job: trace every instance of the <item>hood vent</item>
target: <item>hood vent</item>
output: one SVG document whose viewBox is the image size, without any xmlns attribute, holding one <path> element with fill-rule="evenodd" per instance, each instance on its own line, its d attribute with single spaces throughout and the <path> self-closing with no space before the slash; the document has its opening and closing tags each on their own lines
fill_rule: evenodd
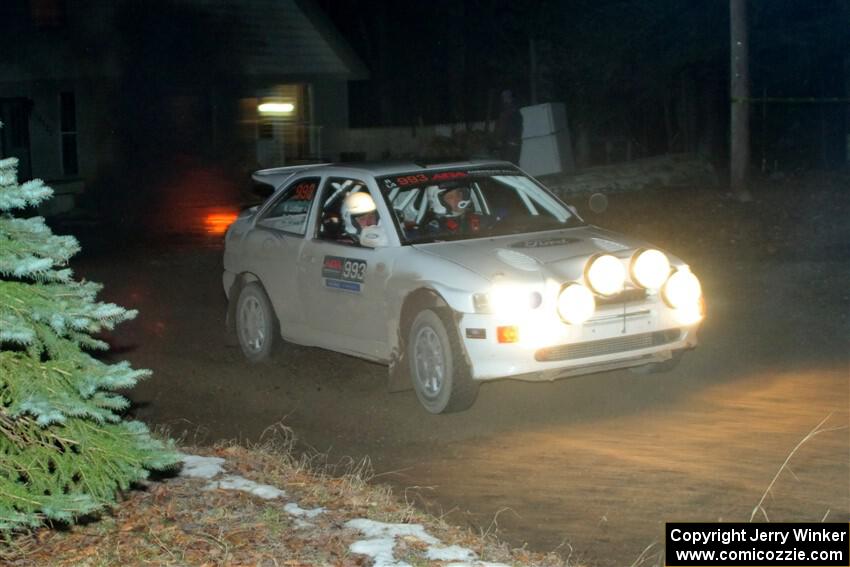
<svg viewBox="0 0 850 567">
<path fill-rule="evenodd" d="M 590 238 L 594 244 L 600 249 L 606 252 L 612 253 L 627 250 L 629 247 L 623 244 L 609 240 L 596 237 Z"/>
<path fill-rule="evenodd" d="M 538 261 L 531 257 L 518 251 L 505 249 L 497 249 L 497 257 L 506 264 L 514 268 L 524 271 L 532 272 L 540 270 Z"/>
</svg>

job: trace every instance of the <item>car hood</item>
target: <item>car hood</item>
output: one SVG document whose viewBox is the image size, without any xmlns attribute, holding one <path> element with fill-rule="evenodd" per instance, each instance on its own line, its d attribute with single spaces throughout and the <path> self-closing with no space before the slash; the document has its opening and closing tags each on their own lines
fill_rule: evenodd
<svg viewBox="0 0 850 567">
<path fill-rule="evenodd" d="M 442 242 L 414 245 L 416 249 L 463 266 L 490 280 L 509 275 L 520 279 L 531 280 L 548 277 L 561 281 L 580 279 L 587 259 L 594 254 L 608 253 L 621 258 L 628 258 L 638 248 L 653 247 L 644 241 L 593 226 L 579 228 L 451 242 Z M 668 254 L 672 263 L 679 263 L 676 259 Z"/>
</svg>

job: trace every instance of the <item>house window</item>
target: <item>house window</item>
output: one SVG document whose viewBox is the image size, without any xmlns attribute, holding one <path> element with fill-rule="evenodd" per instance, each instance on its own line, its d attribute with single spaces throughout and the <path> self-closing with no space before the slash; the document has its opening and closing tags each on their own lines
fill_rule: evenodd
<svg viewBox="0 0 850 567">
<path fill-rule="evenodd" d="M 77 131 L 76 120 L 75 97 L 74 92 L 62 92 L 60 95 L 60 117 L 61 139 L 61 151 L 63 171 L 64 175 L 75 175 L 79 173 L 78 162 Z"/>
<path fill-rule="evenodd" d="M 32 21 L 35 27 L 39 29 L 43 29 L 58 28 L 64 26 L 66 13 L 64 0 L 30 0 L 30 12 Z"/>
</svg>

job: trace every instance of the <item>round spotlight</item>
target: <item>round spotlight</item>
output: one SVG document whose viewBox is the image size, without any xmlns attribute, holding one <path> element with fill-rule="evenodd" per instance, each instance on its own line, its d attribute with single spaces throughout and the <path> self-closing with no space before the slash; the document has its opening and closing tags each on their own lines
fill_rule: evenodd
<svg viewBox="0 0 850 567">
<path fill-rule="evenodd" d="M 557 308 L 559 314 L 564 321 L 571 324 L 580 324 L 588 320 L 593 314 L 595 310 L 595 300 L 593 295 L 589 289 L 582 285 L 574 283 L 566 286 L 562 289 L 558 298 Z"/>
<path fill-rule="evenodd" d="M 626 273 L 622 262 L 613 256 L 607 254 L 603 254 L 591 259 L 586 268 L 585 275 L 587 282 L 593 291 L 604 296 L 608 296 L 616 294 L 623 290 L 625 281 Z"/>
<path fill-rule="evenodd" d="M 668 280 L 663 289 L 663 295 L 665 300 L 671 307 L 676 308 L 688 307 L 697 305 L 702 294 L 701 285 L 697 277 L 686 267 L 675 271 Z"/>
<path fill-rule="evenodd" d="M 633 257 L 631 264 L 631 277 L 636 284 L 642 287 L 649 289 L 656 290 L 661 288 L 670 274 L 670 264 L 668 258 L 663 252 L 653 249 L 645 249 L 637 252 Z"/>
<path fill-rule="evenodd" d="M 699 305 L 690 305 L 674 310 L 673 312 L 675 318 L 679 324 L 686 326 L 694 325 L 704 318 Z"/>
</svg>

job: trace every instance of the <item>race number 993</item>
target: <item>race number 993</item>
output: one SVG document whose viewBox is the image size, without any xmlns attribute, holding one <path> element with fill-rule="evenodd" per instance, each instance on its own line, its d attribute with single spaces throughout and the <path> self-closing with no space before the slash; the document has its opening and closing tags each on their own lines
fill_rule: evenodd
<svg viewBox="0 0 850 567">
<path fill-rule="evenodd" d="M 343 265 L 342 274 L 342 279 L 351 281 L 362 282 L 366 274 L 367 262 L 362 260 L 352 259 L 345 259 Z"/>
</svg>

